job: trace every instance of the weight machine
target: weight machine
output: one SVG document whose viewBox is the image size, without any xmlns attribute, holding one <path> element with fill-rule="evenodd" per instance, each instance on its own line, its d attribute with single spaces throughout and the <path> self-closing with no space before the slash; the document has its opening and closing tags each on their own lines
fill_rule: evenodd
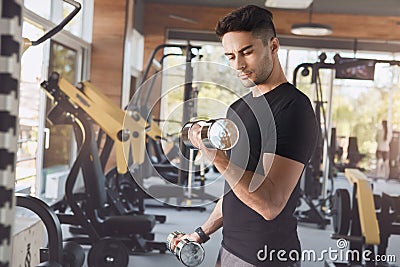
<svg viewBox="0 0 400 267">
<path fill-rule="evenodd" d="M 326 123 L 330 124 L 330 118 L 327 118 L 324 106 L 325 102 L 323 101 L 322 96 L 321 84 L 319 74 L 319 69 L 328 69 L 335 70 L 335 78 L 342 79 L 353 79 L 374 80 L 375 63 L 387 63 L 391 65 L 400 65 L 400 61 L 348 58 L 342 58 L 338 53 L 334 57 L 334 63 L 325 63 L 327 56 L 323 52 L 319 57 L 320 62 L 310 63 L 304 63 L 297 66 L 294 71 L 293 78 L 293 84 L 296 86 L 298 71 L 301 70 L 301 76 L 307 76 L 311 74 L 311 83 L 315 85 L 315 96 L 316 94 L 315 109 L 316 117 L 319 125 L 323 125 L 319 132 L 319 138 L 317 143 L 317 147 L 304 173 L 302 190 L 301 191 L 301 198 L 305 201 L 309 208 L 305 211 L 296 210 L 296 214 L 300 222 L 316 223 L 318 227 L 324 229 L 330 221 L 325 215 L 330 215 L 330 211 L 334 187 L 332 178 L 334 162 L 333 161 L 335 152 L 333 148 L 335 142 L 334 137 L 331 133 L 330 126 Z M 357 147 L 356 138 L 352 143 L 354 150 L 354 154 L 349 155 L 349 166 L 344 166 L 354 168 L 362 156 L 359 152 Z M 316 206 L 312 200 L 318 198 L 322 193 L 322 198 Z M 331 188 L 327 196 L 327 181 L 331 180 Z M 331 103 L 332 86 L 331 82 L 329 101 Z M 324 169 L 321 171 L 320 163 L 323 163 Z M 322 185 L 320 181 L 321 176 L 323 176 Z"/>
<path fill-rule="evenodd" d="M 295 68 L 293 75 L 293 84 L 297 86 L 297 75 L 299 70 L 302 69 L 301 74 L 302 76 L 306 76 L 310 75 L 310 69 L 311 71 L 311 83 L 315 85 L 316 98 L 315 103 L 315 113 L 317 121 L 317 125 L 319 125 L 317 145 L 311 158 L 310 162 L 306 167 L 303 174 L 300 198 L 304 200 L 309 209 L 305 211 L 300 210 L 296 210 L 295 214 L 300 222 L 311 223 L 315 223 L 321 229 L 325 229 L 330 222 L 330 220 L 325 216 L 322 205 L 325 205 L 326 199 L 320 200 L 320 204 L 316 205 L 314 204 L 313 199 L 318 198 L 321 192 L 321 185 L 320 181 L 321 173 L 320 166 L 322 161 L 324 146 L 325 142 L 327 145 L 328 135 L 326 125 L 326 116 L 322 97 L 322 93 L 319 76 L 319 69 L 324 68 L 332 68 L 332 64 L 325 63 L 326 55 L 322 54 L 320 57 L 320 62 L 312 63 L 302 63 Z M 321 115 L 324 119 L 324 129 L 321 129 Z M 329 168 L 329 176 L 332 172 Z M 321 209 L 317 207 L 321 205 Z"/>
<path fill-rule="evenodd" d="M 136 93 L 128 106 L 127 110 L 140 110 L 142 117 L 147 118 L 158 116 L 152 113 L 152 104 L 149 100 L 154 89 L 154 85 L 157 79 L 162 78 L 165 59 L 171 56 L 176 56 L 185 57 L 185 70 L 183 100 L 183 110 L 182 119 L 180 122 L 181 126 L 197 116 L 196 110 L 197 106 L 196 102 L 197 100 L 198 91 L 193 85 L 193 68 L 192 61 L 199 53 L 195 54 L 194 51 L 199 51 L 201 47 L 192 45 L 189 43 L 185 45 L 169 44 L 161 44 L 154 49 L 150 57 L 146 68 L 144 72 L 142 85 L 140 86 L 141 91 Z M 180 186 L 188 187 L 188 191 L 184 197 L 189 205 L 181 206 L 177 209 L 197 209 L 201 211 L 206 209 L 203 207 L 196 207 L 190 205 L 190 198 L 215 201 L 216 197 L 205 192 L 205 180 L 204 173 L 198 170 L 189 171 L 190 165 L 192 165 L 196 154 L 190 155 L 190 150 L 179 141 L 179 145 L 174 144 L 172 149 L 166 154 L 160 141 L 167 139 L 171 140 L 171 136 L 164 136 L 167 138 L 152 139 L 148 139 L 148 153 L 149 157 L 145 159 L 145 165 L 151 165 L 150 175 L 155 174 L 160 176 Z M 164 53 L 159 62 L 155 58 L 157 53 L 166 49 L 164 48 L 178 48 L 182 53 Z M 199 189 L 191 189 L 191 181 L 201 182 Z M 152 66 L 156 66 L 156 70 L 152 77 L 147 80 Z M 171 162 L 170 159 L 177 159 L 179 167 L 175 167 Z M 193 179 L 192 175 L 198 177 Z"/>
<path fill-rule="evenodd" d="M 134 113 L 131 118 L 126 120 L 131 124 L 123 128 L 124 113 L 118 109 L 113 109 L 111 104 L 107 104 L 106 98 L 94 88 L 87 83 L 82 85 L 78 89 L 59 76 L 56 72 L 50 75 L 49 81 L 44 81 L 41 85 L 56 104 L 48 115 L 49 120 L 56 124 L 73 124 L 79 150 L 78 155 L 68 176 L 65 187 L 65 196 L 66 204 L 71 208 L 72 214 L 65 214 L 62 209 L 57 215 L 60 219 L 61 223 L 78 226 L 80 230 L 74 232 L 86 235 L 69 238 L 79 243 L 92 245 L 88 257 L 89 266 L 102 266 L 108 262 L 101 261 L 105 253 L 110 253 L 115 260 L 115 266 L 127 266 L 128 252 L 125 247 L 131 252 L 145 252 L 156 249 L 163 253 L 166 249 L 165 242 L 153 242 L 154 236 L 151 232 L 155 224 L 156 217 L 152 215 L 133 215 L 120 208 L 121 203 L 117 197 L 109 192 L 105 186 L 106 179 L 100 161 L 92 123 L 93 118 L 101 126 L 116 143 L 117 165 L 117 170 L 127 172 L 127 164 L 124 157 L 131 158 L 136 162 L 143 162 L 143 155 L 133 151 L 134 146 L 144 150 L 144 140 L 145 130 L 144 121 Z M 85 188 L 83 193 L 74 193 L 74 187 L 80 170 L 82 171 Z M 111 247 L 119 247 L 113 252 L 107 252 Z M 148 129 L 148 133 L 154 137 L 154 130 Z M 102 105 L 100 109 L 96 104 Z"/>
<path fill-rule="evenodd" d="M 104 168 L 104 163 L 108 157 L 104 156 L 99 158 L 97 148 L 93 146 L 93 129 L 91 125 L 91 120 L 97 123 L 107 136 L 110 144 L 115 144 L 117 160 L 117 174 L 126 175 L 131 161 L 133 165 L 140 166 L 145 161 L 145 136 L 154 140 L 162 139 L 161 131 L 149 116 L 143 117 L 136 105 L 134 109 L 128 109 L 127 113 L 112 105 L 101 92 L 88 82 L 84 82 L 75 87 L 54 72 L 48 80 L 40 84 L 54 100 L 56 104 L 47 117 L 54 123 L 72 123 L 75 127 L 75 132 L 80 148 L 78 156 L 68 177 L 66 185 L 66 200 L 75 215 L 59 214 L 59 216 L 64 223 L 80 225 L 89 236 L 89 241 L 93 246 L 93 251 L 104 251 L 95 244 L 102 244 L 102 237 L 111 233 L 118 234 L 116 229 L 108 221 L 116 222 L 120 219 L 126 220 L 125 216 L 113 216 L 101 223 L 97 213 L 104 212 L 102 209 L 105 203 L 104 196 L 101 189 L 104 185 L 102 175 L 99 170 Z M 85 182 L 86 192 L 89 196 L 83 200 L 83 204 L 77 205 L 81 200 L 73 193 L 73 189 L 79 169 L 82 169 Z M 143 251 L 157 247 L 163 252 L 164 246 L 160 247 L 158 244 L 146 242 L 146 246 L 140 246 L 140 240 L 134 238 L 135 248 L 140 247 Z M 143 225 L 137 219 L 142 217 L 136 216 L 136 220 L 131 222 L 140 225 L 136 228 L 145 228 L 150 231 L 152 226 Z M 87 206 L 84 213 L 80 206 Z M 108 205 L 115 206 L 115 202 L 113 201 Z M 141 230 L 133 234 L 143 234 Z M 97 224 L 103 231 L 96 229 Z M 88 256 L 95 255 L 99 252 L 94 252 Z M 104 161 L 100 165 L 100 158 Z M 92 197 L 97 201 L 93 203 Z M 147 218 L 149 222 L 152 218 Z M 93 179 L 98 180 L 96 183 Z"/>
<path fill-rule="evenodd" d="M 144 137 L 145 133 L 153 138 L 160 138 L 153 126 L 151 130 L 136 112 L 129 115 L 133 116 L 125 119 L 125 113 L 108 102 L 105 96 L 95 89 L 91 90 L 84 90 L 84 83 L 77 89 L 70 85 L 65 91 L 72 93 L 71 97 L 64 94 L 58 87 L 58 75 L 53 73 L 48 82 L 43 82 L 42 86 L 52 98 L 56 100 L 56 105 L 49 114 L 49 118 L 53 123 L 70 124 L 74 125 L 78 145 L 81 149 L 68 177 L 66 185 L 66 203 L 71 207 L 73 214 L 56 214 L 62 223 L 77 225 L 83 229 L 82 233 L 87 234 L 88 238 L 71 238 L 86 244 L 91 244 L 88 260 L 89 266 L 126 266 L 128 261 L 128 252 L 125 248 L 125 244 L 132 251 L 138 251 L 145 252 L 156 248 L 163 253 L 166 249 L 164 242 L 153 242 L 154 235 L 150 232 L 154 225 L 155 220 L 165 221 L 165 216 L 140 215 L 130 216 L 116 194 L 106 190 L 104 175 L 98 159 L 98 152 L 95 143 L 91 119 L 87 113 L 93 116 L 97 113 L 92 109 L 94 101 L 102 107 L 97 110 L 104 110 L 96 122 L 100 124 L 116 145 L 117 157 L 117 171 L 123 173 L 127 173 L 127 164 L 125 159 L 130 159 L 139 164 L 143 162 Z M 58 25 L 36 41 L 24 40 L 24 51 L 32 45 L 37 45 L 52 37 L 64 27 L 80 10 L 80 4 L 70 0 L 64 0 L 76 8 Z M 87 194 L 77 194 L 73 191 L 79 170 L 82 170 Z M 65 211 L 66 207 L 65 203 L 59 203 L 58 206 Z M 81 89 L 82 93 L 71 92 L 71 88 L 80 91 Z M 114 263 L 105 262 L 104 255 Z M 123 129 L 124 121 L 129 125 Z M 51 250 L 56 250 L 52 244 Z M 118 230 L 114 227 L 122 227 Z M 54 230 L 49 234 L 55 234 Z M 144 133 L 146 127 L 148 132 Z M 138 130 L 129 132 L 133 129 Z"/>
<path fill-rule="evenodd" d="M 334 232 L 331 237 L 334 239 L 344 239 L 349 241 L 349 250 L 360 257 L 351 257 L 341 262 L 325 262 L 325 267 L 344 266 L 390 266 L 386 261 L 375 261 L 375 255 L 385 256 L 389 241 L 390 235 L 400 235 L 400 196 L 391 196 L 384 193 L 380 195 L 373 194 L 372 187 L 367 178 L 359 169 L 345 169 L 346 178 L 353 187 L 351 196 L 346 189 L 337 189 L 333 198 L 332 217 Z M 362 259 L 361 255 L 367 255 L 370 261 Z M 366 250 L 369 253 L 365 254 Z"/>
</svg>

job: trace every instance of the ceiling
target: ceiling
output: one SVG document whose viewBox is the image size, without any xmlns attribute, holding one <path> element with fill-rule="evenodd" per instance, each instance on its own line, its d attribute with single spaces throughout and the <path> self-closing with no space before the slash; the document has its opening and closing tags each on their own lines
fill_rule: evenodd
<svg viewBox="0 0 400 267">
<path fill-rule="evenodd" d="M 339 48 L 346 49 L 376 51 L 385 51 L 396 52 L 400 51 L 400 0 L 313 0 L 313 12 L 312 21 L 309 15 L 310 8 L 302 9 L 277 9 L 268 8 L 273 12 L 277 31 L 282 44 L 309 47 L 322 47 L 322 40 L 330 44 L 335 40 L 341 43 L 337 46 L 332 47 L 329 45 L 324 47 L 335 49 Z M 215 22 L 229 11 L 235 8 L 249 4 L 253 4 L 263 7 L 266 0 L 137 0 L 148 7 L 142 13 L 144 18 L 143 23 L 146 27 L 146 35 L 165 37 L 166 32 L 170 33 L 172 28 L 187 34 L 192 31 L 196 36 L 201 32 L 207 31 L 212 34 L 215 27 Z M 291 29 L 294 24 L 306 23 L 307 21 L 327 25 L 333 29 L 333 33 L 329 36 L 315 37 L 293 35 Z M 364 41 L 373 44 L 373 48 L 362 45 Z M 300 0 L 274 0 L 285 2 L 302 1 Z M 283 37 L 291 41 L 284 42 Z M 309 45 L 304 42 L 312 40 Z M 341 41 L 346 42 L 344 46 Z M 160 38 L 159 42 L 164 41 Z"/>
<path fill-rule="evenodd" d="M 400 16 L 400 0 L 313 0 L 313 13 L 347 14 L 354 15 L 388 16 Z M 234 8 L 249 4 L 255 4 L 260 6 L 264 6 L 265 0 L 145 0 L 145 2 L 152 3 L 159 3 L 175 5 L 186 5 L 218 7 L 230 7 Z M 307 8 L 304 12 L 308 12 Z"/>
</svg>

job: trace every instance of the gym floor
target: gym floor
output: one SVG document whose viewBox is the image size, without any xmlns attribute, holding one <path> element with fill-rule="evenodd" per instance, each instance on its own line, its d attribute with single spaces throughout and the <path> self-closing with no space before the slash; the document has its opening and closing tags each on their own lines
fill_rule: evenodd
<svg viewBox="0 0 400 267">
<path fill-rule="evenodd" d="M 214 203 L 203 205 L 207 209 L 201 212 L 197 210 L 178 210 L 171 208 L 154 207 L 146 208 L 146 213 L 153 214 L 166 215 L 168 220 L 163 224 L 159 223 L 154 227 L 155 241 L 165 241 L 168 234 L 176 230 L 180 230 L 184 232 L 191 232 L 204 222 L 214 207 Z M 315 260 L 302 262 L 302 267 L 319 267 L 324 266 L 324 260 L 330 260 L 329 255 L 320 256 L 323 250 L 338 250 L 337 241 L 330 238 L 333 232 L 331 223 L 324 230 L 318 229 L 317 224 L 311 224 L 299 223 L 298 231 L 303 250 L 315 251 L 317 259 Z M 147 267 L 159 266 L 168 267 L 173 267 L 184 266 L 176 258 L 173 254 L 167 251 L 166 254 L 161 254 L 156 251 L 150 253 L 130 255 L 129 266 L 134 267 L 140 266 Z M 222 238 L 221 230 L 218 230 L 204 246 L 206 253 L 206 257 L 200 267 L 213 267 L 216 261 Z M 400 181 L 392 180 L 387 181 L 381 180 L 375 181 L 371 180 L 374 184 L 374 193 L 378 193 L 384 192 L 389 194 L 398 195 L 400 191 Z M 386 255 L 395 255 L 396 261 L 390 266 L 400 266 L 400 236 L 392 235 L 389 240 L 389 246 Z M 215 195 L 222 193 L 223 183 L 223 179 L 215 179 L 219 175 L 212 173 L 208 174 L 210 180 L 214 181 L 207 191 Z M 341 188 L 351 189 L 350 185 L 342 173 L 340 173 L 334 180 L 334 189 Z M 206 202 L 200 202 L 193 200 L 193 204 L 200 204 Z M 155 181 L 147 181 L 151 183 Z M 63 234 L 68 235 L 68 233 Z"/>
</svg>

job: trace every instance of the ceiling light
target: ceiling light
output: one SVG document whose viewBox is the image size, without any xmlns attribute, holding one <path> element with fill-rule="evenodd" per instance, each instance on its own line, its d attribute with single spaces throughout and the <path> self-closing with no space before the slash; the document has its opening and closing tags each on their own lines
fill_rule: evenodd
<svg viewBox="0 0 400 267">
<path fill-rule="evenodd" d="M 297 9 L 304 9 L 308 8 L 313 1 L 314 0 L 266 0 L 265 2 L 265 6 L 273 8 L 278 8 Z"/>
<path fill-rule="evenodd" d="M 303 23 L 301 24 L 296 24 L 292 25 L 291 32 L 291 33 L 296 35 L 313 36 L 324 36 L 332 34 L 332 28 L 328 26 L 323 24 L 309 23 Z"/>
<path fill-rule="evenodd" d="M 313 4 L 311 4 L 309 8 L 309 22 L 307 23 L 301 23 L 292 25 L 291 29 L 291 33 L 296 35 L 311 36 L 324 36 L 332 34 L 332 29 L 330 26 L 322 24 L 312 23 L 312 16 Z"/>
<path fill-rule="evenodd" d="M 194 24 L 198 24 L 198 21 L 196 20 L 185 17 L 184 17 L 177 15 L 173 14 L 169 14 L 168 17 L 172 19 L 178 20 L 189 23 Z"/>
</svg>

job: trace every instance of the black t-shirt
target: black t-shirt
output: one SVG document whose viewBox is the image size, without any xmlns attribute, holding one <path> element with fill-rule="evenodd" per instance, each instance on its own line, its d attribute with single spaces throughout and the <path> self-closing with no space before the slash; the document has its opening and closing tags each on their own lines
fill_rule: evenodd
<svg viewBox="0 0 400 267">
<path fill-rule="evenodd" d="M 253 97 L 251 93 L 233 103 L 228 111 L 227 117 L 235 122 L 239 129 L 239 140 L 236 146 L 228 153 L 230 160 L 243 169 L 264 174 L 262 163 L 263 153 L 273 153 L 302 163 L 307 164 L 314 150 L 317 138 L 317 124 L 312 106 L 307 96 L 288 82 L 280 85 L 273 90 L 259 97 Z M 297 251 L 301 257 L 300 245 L 297 234 L 297 219 L 293 216 L 299 196 L 300 188 L 298 182 L 289 200 L 282 212 L 274 220 L 266 220 L 259 214 L 240 201 L 226 182 L 223 202 L 223 247 L 227 250 L 245 261 L 257 266 L 285 266 L 289 262 L 283 262 L 277 259 L 277 251 L 282 250 L 286 251 L 285 255 L 280 254 L 280 258 L 292 259 L 297 257 L 295 253 Z M 271 255 L 273 264 L 269 259 Z M 288 253 L 292 253 L 290 258 Z"/>
</svg>

